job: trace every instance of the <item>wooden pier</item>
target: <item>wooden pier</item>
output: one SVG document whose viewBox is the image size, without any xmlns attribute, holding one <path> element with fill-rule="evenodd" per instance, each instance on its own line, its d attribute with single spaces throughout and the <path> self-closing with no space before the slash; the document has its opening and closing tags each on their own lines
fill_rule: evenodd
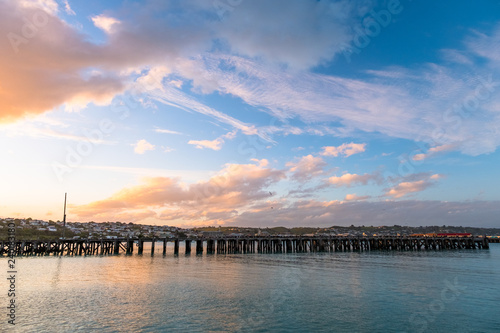
<svg viewBox="0 0 500 333">
<path fill-rule="evenodd" d="M 464 249 L 489 249 L 488 239 L 483 237 L 412 237 L 408 236 L 394 237 L 347 237 L 323 236 L 299 237 L 231 237 L 209 238 L 204 237 L 183 239 L 177 238 L 164 238 L 160 239 L 150 238 L 106 239 L 74 239 L 15 241 L 13 251 L 13 256 L 52 255 L 115 255 L 123 253 L 129 255 L 134 254 L 134 248 L 137 247 L 137 254 L 142 255 L 144 251 L 144 243 L 150 243 L 150 252 L 153 256 L 155 252 L 155 244 L 162 243 L 162 253 L 166 256 L 168 243 L 173 243 L 173 255 L 179 255 L 179 242 L 185 242 L 184 250 L 185 254 L 190 254 L 194 242 L 196 254 L 204 253 L 211 254 L 266 253 L 304 253 L 327 252 L 368 251 L 378 250 L 389 251 L 451 250 Z M 0 241 L 0 255 L 8 255 L 10 243 L 6 241 Z"/>
</svg>

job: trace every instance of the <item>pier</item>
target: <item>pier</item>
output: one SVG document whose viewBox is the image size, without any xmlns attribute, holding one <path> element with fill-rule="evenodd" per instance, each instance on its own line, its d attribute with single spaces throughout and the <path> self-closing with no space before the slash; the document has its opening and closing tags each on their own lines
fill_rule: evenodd
<svg viewBox="0 0 500 333">
<path fill-rule="evenodd" d="M 173 243 L 173 255 L 178 255 L 181 241 L 185 244 L 184 249 L 185 254 L 190 254 L 194 247 L 196 254 L 234 254 L 257 253 L 304 253 L 327 252 L 374 251 L 411 251 L 432 250 L 489 249 L 489 240 L 484 237 L 416 237 L 404 236 L 392 237 L 388 236 L 376 237 L 330 236 L 317 236 L 305 237 L 301 236 L 261 237 L 229 237 L 165 238 L 89 239 L 28 240 L 16 241 L 12 249 L 14 256 L 51 255 L 114 255 L 123 254 L 130 255 L 134 253 L 143 255 L 145 243 L 150 243 L 150 252 L 153 256 L 155 252 L 155 245 L 159 243 L 162 245 L 162 253 L 166 256 L 168 243 Z M 0 255 L 8 255 L 11 244 L 7 241 L 0 241 Z"/>
</svg>

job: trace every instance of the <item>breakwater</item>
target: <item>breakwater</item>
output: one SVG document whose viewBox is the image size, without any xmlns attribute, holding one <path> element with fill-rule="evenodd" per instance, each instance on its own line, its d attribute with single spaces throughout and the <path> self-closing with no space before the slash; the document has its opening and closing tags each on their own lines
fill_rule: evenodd
<svg viewBox="0 0 500 333">
<path fill-rule="evenodd" d="M 434 250 L 479 249 L 489 249 L 488 239 L 483 237 L 420 237 L 404 236 L 392 237 L 388 236 L 374 237 L 351 237 L 329 236 L 293 237 L 285 236 L 283 237 L 209 237 L 187 238 L 162 238 L 82 239 L 32 240 L 17 241 L 13 243 L 6 241 L 0 241 L 0 255 L 8 255 L 11 249 L 14 256 L 44 255 L 114 255 L 122 253 L 127 254 L 143 254 L 145 244 L 150 243 L 150 253 L 154 255 L 156 246 L 161 246 L 163 254 L 167 253 L 167 245 L 173 246 L 173 254 L 179 254 L 180 243 L 184 243 L 184 251 L 187 255 L 192 252 L 214 254 L 257 253 L 292 253 L 325 252 L 363 251 L 382 250 L 407 251 Z"/>
</svg>

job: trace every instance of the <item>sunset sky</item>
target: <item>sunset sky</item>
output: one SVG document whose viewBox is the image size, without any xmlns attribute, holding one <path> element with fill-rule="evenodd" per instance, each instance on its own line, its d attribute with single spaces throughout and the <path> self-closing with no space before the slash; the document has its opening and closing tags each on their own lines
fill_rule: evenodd
<svg viewBox="0 0 500 333">
<path fill-rule="evenodd" d="M 115 221 L 182 226 L 232 225 L 243 226 L 426 225 L 500 226 L 500 56 L 500 1 L 418 1 L 228 0 L 152 1 L 0 0 L 0 203 L 0 216 L 61 220 L 64 196 L 68 192 L 68 221 Z"/>
</svg>

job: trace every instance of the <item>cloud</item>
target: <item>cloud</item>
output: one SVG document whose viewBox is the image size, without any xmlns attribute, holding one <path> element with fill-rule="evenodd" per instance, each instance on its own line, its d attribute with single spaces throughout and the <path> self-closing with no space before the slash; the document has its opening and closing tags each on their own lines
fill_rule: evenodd
<svg viewBox="0 0 500 333">
<path fill-rule="evenodd" d="M 125 220 L 131 220 L 125 216 L 141 216 L 141 219 L 154 217 L 160 220 L 195 224 L 200 223 L 204 224 L 215 223 L 219 221 L 229 221 L 237 215 L 239 210 L 255 203 L 269 198 L 269 192 L 267 187 L 285 178 L 285 172 L 264 167 L 268 164 L 264 159 L 255 164 L 228 164 L 209 180 L 191 184 L 184 184 L 178 178 L 160 177 L 154 177 L 144 178 L 142 184 L 122 189 L 106 199 L 72 207 L 72 213 L 78 215 L 80 219 L 105 220 L 112 220 L 122 216 Z"/>
<path fill-rule="evenodd" d="M 95 144 L 103 144 L 112 145 L 118 143 L 114 141 L 106 140 L 104 134 L 96 137 L 89 129 L 78 128 L 78 130 L 72 129 L 66 124 L 49 117 L 41 115 L 37 117 L 24 119 L 14 123 L 0 124 L 0 132 L 12 137 L 20 136 L 38 138 L 46 138 L 66 140 L 81 142 L 89 142 Z"/>
<path fill-rule="evenodd" d="M 290 162 L 286 163 L 286 166 L 289 167 L 289 171 L 292 175 L 291 178 L 300 182 L 305 182 L 313 178 L 323 174 L 323 168 L 328 164 L 320 157 L 315 157 L 311 155 L 301 157 L 297 162 Z"/>
<path fill-rule="evenodd" d="M 156 128 L 155 131 L 155 132 L 169 134 L 183 135 L 184 134 L 176 131 L 165 129 Z"/>
<path fill-rule="evenodd" d="M 220 138 L 216 138 L 218 139 L 210 140 L 190 140 L 189 139 L 188 144 L 195 145 L 197 149 L 201 149 L 206 148 L 218 151 L 222 148 L 222 144 L 224 143 L 224 140 Z"/>
<path fill-rule="evenodd" d="M 269 168 L 267 160 L 255 160 L 253 164 L 227 164 L 218 172 L 207 180 L 189 184 L 183 183 L 180 178 L 162 177 L 145 177 L 140 184 L 122 189 L 105 199 L 81 205 L 70 206 L 71 211 L 79 220 L 86 221 L 90 220 L 101 221 L 117 220 L 138 222 L 153 221 L 181 226 L 233 225 L 260 226 L 309 226 L 326 227 L 334 225 L 390 225 L 394 224 L 419 226 L 426 225 L 431 221 L 436 225 L 455 225 L 474 226 L 475 221 L 480 221 L 481 227 L 496 226 L 500 210 L 499 201 L 478 201 L 454 202 L 403 200 L 365 201 L 371 197 L 347 194 L 344 200 L 323 201 L 307 199 L 300 200 L 285 198 L 270 200 L 269 187 L 274 186 L 287 177 L 285 171 Z M 420 180 L 434 181 L 442 177 L 436 174 L 432 175 L 418 174 L 408 178 L 408 182 L 416 182 Z"/>
<path fill-rule="evenodd" d="M 189 139 L 188 144 L 194 145 L 199 149 L 207 148 L 210 149 L 215 150 L 217 151 L 221 149 L 225 141 L 225 139 L 233 139 L 236 135 L 236 131 L 231 131 L 213 140 L 190 140 Z"/>
<path fill-rule="evenodd" d="M 344 201 L 360 201 L 365 200 L 371 198 L 371 196 L 358 196 L 355 194 L 347 194 L 344 199 Z"/>
<path fill-rule="evenodd" d="M 401 182 L 392 188 L 388 190 L 385 194 L 385 196 L 392 197 L 397 199 L 410 194 L 423 191 L 429 187 L 435 184 L 438 179 L 442 178 L 442 176 L 438 174 L 433 175 L 429 176 L 425 179 L 416 180 L 414 181 L 409 181 Z"/>
<path fill-rule="evenodd" d="M 345 143 L 337 147 L 331 146 L 329 146 L 323 147 L 323 151 L 320 154 L 324 156 L 332 156 L 336 157 L 339 155 L 343 155 L 346 157 L 348 157 L 355 154 L 360 153 L 365 151 L 366 143 L 359 144 L 351 143 L 347 144 Z"/>
<path fill-rule="evenodd" d="M 156 82 L 160 82 L 153 85 L 143 85 L 143 82 L 139 79 L 133 90 L 134 91 L 142 92 L 149 97 L 164 104 L 172 106 L 188 112 L 194 111 L 212 118 L 222 123 L 227 124 L 247 135 L 259 135 L 263 140 L 272 142 L 271 138 L 264 132 L 258 131 L 253 125 L 242 122 L 232 117 L 210 107 L 201 103 L 194 98 L 179 90 L 167 85 L 161 85 L 162 76 L 160 76 Z"/>
<path fill-rule="evenodd" d="M 98 67 L 100 63 L 87 59 L 101 53 L 97 47 L 86 42 L 85 38 L 56 16 L 57 4 L 53 1 L 20 2 L 12 1 L 0 1 L 0 31 L 6 32 L 5 37 L 0 39 L 0 76 L 2 80 L 0 99 L 0 122 L 12 122 L 28 114 L 39 114 L 63 104 L 82 106 L 88 103 L 107 104 L 118 93 L 123 92 L 124 84 L 116 74 L 98 71 L 88 72 L 88 68 L 93 65 Z M 33 24 L 31 32 L 27 34 L 22 28 L 26 23 L 25 18 Z"/>
<path fill-rule="evenodd" d="M 500 75 L 500 59 L 485 47 L 487 40 L 494 50 L 500 41 L 500 25 L 489 35 L 472 36 L 464 52 L 473 52 L 488 58 L 487 62 L 477 60 L 472 64 L 423 64 L 417 69 L 392 67 L 377 71 L 370 71 L 363 80 L 306 72 L 289 72 L 269 67 L 255 61 L 233 55 L 208 55 L 199 61 L 206 69 L 208 77 L 219 85 L 218 90 L 238 97 L 248 104 L 264 110 L 279 120 L 299 119 L 310 126 L 310 133 L 326 123 L 330 125 L 330 134 L 341 137 L 352 136 L 359 132 L 377 132 L 392 137 L 428 142 L 432 146 L 456 144 L 458 150 L 465 154 L 476 155 L 491 152 L 500 144 L 498 107 L 500 98 L 496 93 L 500 84 L 493 79 Z M 473 72 L 475 76 L 462 74 Z M 220 69 L 222 63 L 224 71 Z"/>
<path fill-rule="evenodd" d="M 52 0 L 18 0 L 18 4 L 19 4 L 21 8 L 37 9 L 42 10 L 53 15 L 57 14 L 58 10 L 59 12 L 59 7 L 56 1 Z"/>
<path fill-rule="evenodd" d="M 422 153 L 414 155 L 412 158 L 415 161 L 420 161 L 435 155 L 439 153 L 450 151 L 456 148 L 456 145 L 450 144 L 446 145 L 443 145 L 430 148 L 427 152 L 428 153 Z"/>
<path fill-rule="evenodd" d="M 62 105 L 84 107 L 90 103 L 106 105 L 117 95 L 134 89 L 134 82 L 157 68 L 166 68 L 158 76 L 158 85 L 142 93 L 151 99 L 190 112 L 198 112 L 240 130 L 246 135 L 256 135 L 273 143 L 269 133 L 330 135 L 345 137 L 361 132 L 378 133 L 391 137 L 430 142 L 432 147 L 456 143 L 458 151 L 471 155 L 493 152 L 500 143 L 498 107 L 500 101 L 498 83 L 491 79 L 500 76 L 500 25 L 485 32 L 474 31 L 466 38 L 462 49 L 442 51 L 460 60 L 451 63 L 414 65 L 411 69 L 399 67 L 375 69 L 359 79 L 319 74 L 309 69 L 333 59 L 341 50 L 341 46 L 354 37 L 353 29 L 376 3 L 370 2 L 360 6 L 347 1 L 245 1 L 225 13 L 221 21 L 217 7 L 205 1 L 171 2 L 146 1 L 142 3 L 125 2 L 121 8 L 92 16 L 94 24 L 108 33 L 106 40 L 93 43 L 91 36 L 81 33 L 60 18 L 57 3 L 51 0 L 25 1 L 8 0 L 0 2 L 0 30 L 7 32 L 7 38 L 0 39 L 0 70 L 2 81 L 0 104 L 2 122 L 12 122 L 28 114 L 39 114 Z M 196 95 L 214 92 L 239 98 L 249 105 L 264 111 L 281 121 L 296 119 L 302 121 L 305 126 L 260 129 L 201 103 Z M 38 14 L 40 26 L 31 38 L 22 36 L 23 18 L 31 19 Z M 192 91 L 178 89 L 179 81 L 191 83 Z"/>
<path fill-rule="evenodd" d="M 265 167 L 269 165 L 269 161 L 267 159 L 263 159 L 259 160 L 259 159 L 252 158 L 251 161 L 255 162 L 261 167 Z"/>
<path fill-rule="evenodd" d="M 63 3 L 65 7 L 65 12 L 69 15 L 76 15 L 76 14 L 72 9 L 68 1 L 69 0 L 64 0 Z"/>
<path fill-rule="evenodd" d="M 222 42 L 230 47 L 226 52 L 271 62 L 277 62 L 295 69 L 306 69 L 332 58 L 339 50 L 338 44 L 349 40 L 352 36 L 350 23 L 365 13 L 358 13 L 356 8 L 347 1 L 338 1 L 333 3 L 292 1 L 279 1 L 271 3 L 259 0 L 241 4 L 237 10 L 228 12 L 223 20 L 213 19 L 219 14 L 217 6 L 201 1 L 170 3 L 147 1 L 140 4 L 124 3 L 121 8 L 92 16 L 93 24 L 107 33 L 108 39 L 95 44 L 90 37 L 78 31 L 57 16 L 59 10 L 56 1 L 11 1 L 3 1 L 0 8 L 0 30 L 18 32 L 24 23 L 23 18 L 31 18 L 42 9 L 47 16 L 47 23 L 38 29 L 37 35 L 18 44 L 14 43 L 16 52 L 5 52 L 0 57 L 0 76 L 6 80 L 1 89 L 5 94 L 0 103 L 3 112 L 0 121 L 14 121 L 28 114 L 39 114 L 65 104 L 69 109 L 73 104 L 81 108 L 92 102 L 101 105 L 108 105 L 113 97 L 127 90 L 134 90 L 133 83 L 139 73 L 161 67 L 169 69 L 158 75 L 160 86 L 146 91 L 150 98 L 182 109 L 201 113 L 231 125 L 247 135 L 258 135 L 265 140 L 272 141 L 264 132 L 260 132 L 250 124 L 245 124 L 223 113 L 206 106 L 177 89 L 183 81 L 191 80 L 195 92 L 208 93 L 222 87 L 199 62 L 192 60 L 213 48 L 214 43 Z M 13 50 L 8 39 L 3 39 L 0 43 L 2 50 Z M 171 89 L 160 91 L 163 78 L 175 72 L 166 82 Z M 68 1 L 63 1 L 67 14 L 73 13 Z M 249 17 L 258 17 L 261 24 L 255 25 Z M 308 47 L 301 47 L 299 53 L 295 46 L 299 43 Z M 172 11 L 176 13 L 174 20 L 171 15 Z"/>
<path fill-rule="evenodd" d="M 285 0 L 263 1 L 244 1 L 234 10 L 229 13 L 217 26 L 217 31 L 220 37 L 227 41 L 233 52 L 251 57 L 258 57 L 263 58 L 270 62 L 284 63 L 291 67 L 298 69 L 307 69 L 331 59 L 338 52 L 342 51 L 342 45 L 350 41 L 354 35 L 351 28 L 362 13 L 357 12 L 359 7 L 348 1 L 323 2 L 318 1 Z"/>
<path fill-rule="evenodd" d="M 95 26 L 101 29 L 107 33 L 107 34 L 111 34 L 115 28 L 117 24 L 120 24 L 120 21 L 112 17 L 107 16 L 103 15 L 98 15 L 91 18 Z"/>
<path fill-rule="evenodd" d="M 333 176 L 328 179 L 329 183 L 337 187 L 345 186 L 350 187 L 356 185 L 367 185 L 370 181 L 379 182 L 380 178 L 379 174 L 370 174 L 366 173 L 362 175 L 346 173 L 339 177 L 337 176 Z"/>
<path fill-rule="evenodd" d="M 133 145 L 134 147 L 134 152 L 138 154 L 143 154 L 147 151 L 156 149 L 155 148 L 155 146 L 151 144 L 144 139 L 142 139 L 138 141 Z"/>
<path fill-rule="evenodd" d="M 391 225 L 428 226 L 430 220 L 433 225 L 446 225 L 480 227 L 497 227 L 500 213 L 500 201 L 477 201 L 457 202 L 404 200 L 398 201 L 328 201 L 304 200 L 302 201 L 281 203 L 279 209 L 267 209 L 263 208 L 255 211 L 247 211 L 239 215 L 231 221 L 230 225 L 261 226 L 285 226 L 289 227 L 300 226 L 325 227 L 337 226 L 364 225 L 372 225 L 376 226 Z"/>
</svg>

